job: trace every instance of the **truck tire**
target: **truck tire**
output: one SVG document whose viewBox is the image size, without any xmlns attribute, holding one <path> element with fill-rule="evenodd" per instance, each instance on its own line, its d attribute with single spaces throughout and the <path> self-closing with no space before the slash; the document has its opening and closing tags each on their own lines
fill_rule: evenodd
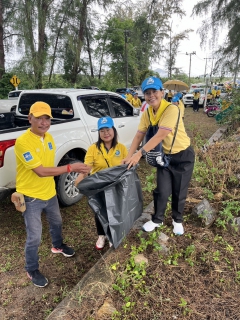
<svg viewBox="0 0 240 320">
<path fill-rule="evenodd" d="M 79 173 L 73 172 L 69 173 L 65 173 L 57 177 L 56 178 L 56 187 L 58 199 L 62 206 L 70 206 L 76 203 L 81 200 L 83 196 L 74 185 L 75 180 Z M 73 163 L 80 162 L 82 162 L 76 159 L 72 159 L 68 161 L 65 162 L 60 165 L 64 165 Z"/>
</svg>

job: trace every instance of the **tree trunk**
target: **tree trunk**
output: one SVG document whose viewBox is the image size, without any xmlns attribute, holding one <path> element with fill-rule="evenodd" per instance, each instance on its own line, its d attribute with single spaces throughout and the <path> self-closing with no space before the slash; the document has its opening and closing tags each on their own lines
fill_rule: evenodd
<svg viewBox="0 0 240 320">
<path fill-rule="evenodd" d="M 106 38 L 104 38 L 104 41 L 102 50 L 100 62 L 99 73 L 98 78 L 101 79 L 101 75 L 103 62 L 104 50 L 105 48 Z"/>
<path fill-rule="evenodd" d="M 5 72 L 5 56 L 4 52 L 3 37 L 3 9 L 2 0 L 0 0 L 0 80 Z"/>
<path fill-rule="evenodd" d="M 60 36 L 60 32 L 61 34 L 62 27 L 65 21 L 65 19 L 67 15 L 68 9 L 72 4 L 73 0 L 71 0 L 68 4 L 63 16 L 62 21 L 61 19 L 60 25 L 58 29 L 58 30 L 54 47 L 53 58 L 52 56 L 52 61 L 50 69 L 49 80 L 49 84 L 51 81 L 51 79 L 55 62 L 57 49 L 58 43 Z"/>
<path fill-rule="evenodd" d="M 90 69 L 91 73 L 91 77 L 94 78 L 93 66 L 92 61 L 91 50 L 90 45 L 89 36 L 87 28 L 86 29 L 86 36 L 87 44 L 87 48 L 89 59 Z"/>
<path fill-rule="evenodd" d="M 77 41 L 76 53 L 71 76 L 71 80 L 72 84 L 75 84 L 77 79 L 77 76 L 80 71 L 80 57 L 83 45 L 85 28 L 86 28 L 87 12 L 87 6 L 88 2 L 87 0 L 83 0 L 82 2 L 82 6 L 80 10 L 80 20 L 78 32 Z"/>
</svg>

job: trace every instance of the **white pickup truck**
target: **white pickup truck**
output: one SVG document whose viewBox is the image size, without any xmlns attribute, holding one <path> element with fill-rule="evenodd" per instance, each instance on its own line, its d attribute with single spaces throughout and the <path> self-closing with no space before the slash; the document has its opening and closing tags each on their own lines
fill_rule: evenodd
<svg viewBox="0 0 240 320">
<path fill-rule="evenodd" d="M 24 132 L 29 126 L 27 116 L 31 105 L 37 101 L 43 101 L 47 103 L 51 106 L 53 117 L 51 127 L 49 131 L 53 136 L 57 147 L 55 161 L 55 166 L 62 165 L 76 161 L 84 161 L 85 152 L 91 144 L 97 141 L 98 137 L 97 122 L 98 118 L 105 116 L 111 116 L 114 120 L 115 126 L 118 132 L 119 142 L 124 144 L 129 148 L 138 126 L 140 118 L 139 111 L 131 106 L 128 102 L 117 94 L 112 92 L 96 90 L 74 89 L 42 89 L 38 90 L 23 90 L 18 101 L 15 113 L 0 114 L 0 200 L 6 197 L 6 195 L 13 191 L 15 187 L 16 165 L 14 150 L 15 139 Z M 62 205 L 68 206 L 80 200 L 82 196 L 74 186 L 74 181 L 78 173 L 71 172 L 63 174 L 56 178 L 56 187 L 59 200 Z M 4 119 L 9 122 L 4 124 Z"/>
</svg>

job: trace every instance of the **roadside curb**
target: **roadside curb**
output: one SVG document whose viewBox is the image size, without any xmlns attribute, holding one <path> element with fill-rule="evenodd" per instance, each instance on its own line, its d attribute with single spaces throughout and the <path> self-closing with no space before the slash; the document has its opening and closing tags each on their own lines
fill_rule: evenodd
<svg viewBox="0 0 240 320">
<path fill-rule="evenodd" d="M 45 320 L 62 320 L 60 319 L 68 320 L 72 319 L 69 313 L 71 309 L 80 309 L 82 302 L 82 297 L 91 295 L 91 299 L 95 294 L 98 298 L 105 295 L 112 283 L 112 279 L 111 272 L 108 267 L 105 263 L 106 258 L 112 255 L 115 255 L 115 251 L 113 248 L 109 248 L 109 249 L 98 261 L 83 277 L 79 282 L 72 290 L 60 303 L 51 313 Z M 141 229 L 143 223 L 150 219 L 153 212 L 153 200 L 144 210 L 141 216 L 135 222 L 132 229 Z"/>
</svg>

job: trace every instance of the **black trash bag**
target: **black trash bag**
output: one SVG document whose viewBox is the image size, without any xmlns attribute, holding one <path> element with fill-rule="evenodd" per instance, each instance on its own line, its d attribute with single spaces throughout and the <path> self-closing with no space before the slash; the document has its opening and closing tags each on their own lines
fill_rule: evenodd
<svg viewBox="0 0 240 320">
<path fill-rule="evenodd" d="M 80 182 L 77 187 L 82 194 L 88 196 L 88 202 L 94 213 L 96 213 L 102 225 L 108 240 L 113 244 L 114 248 L 118 247 L 124 238 L 128 234 L 134 223 L 141 215 L 143 211 L 143 199 L 140 181 L 136 170 L 137 166 L 127 169 L 127 164 L 106 169 L 89 176 Z"/>
</svg>

